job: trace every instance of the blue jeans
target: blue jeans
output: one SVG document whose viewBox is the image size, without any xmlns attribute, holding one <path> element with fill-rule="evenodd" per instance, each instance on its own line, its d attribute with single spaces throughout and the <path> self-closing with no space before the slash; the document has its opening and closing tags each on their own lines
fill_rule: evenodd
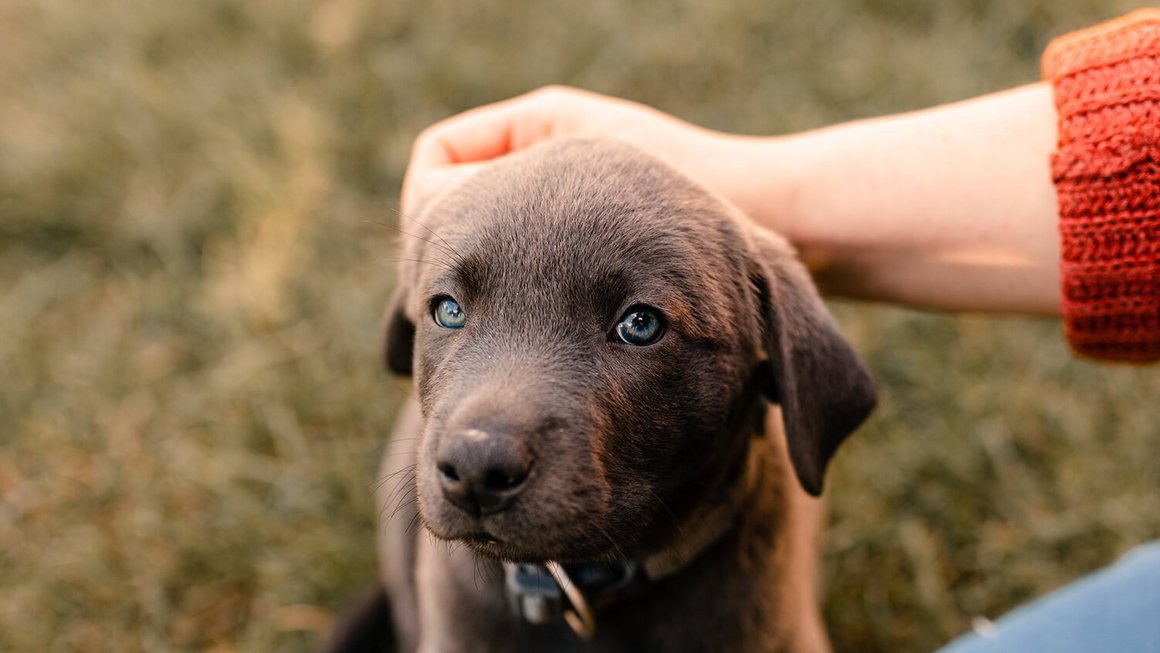
<svg viewBox="0 0 1160 653">
<path fill-rule="evenodd" d="M 1066 586 L 1028 605 L 1016 609 L 996 622 L 993 632 L 966 634 L 942 649 L 938 653 L 1033 653 L 1041 651 L 1055 653 L 1160 653 L 1160 541 L 1133 549 L 1116 563 Z"/>
</svg>

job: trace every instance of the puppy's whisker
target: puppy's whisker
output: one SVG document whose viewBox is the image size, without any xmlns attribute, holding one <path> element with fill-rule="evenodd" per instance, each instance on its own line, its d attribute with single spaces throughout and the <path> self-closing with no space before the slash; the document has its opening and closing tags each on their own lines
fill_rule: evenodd
<svg viewBox="0 0 1160 653">
<path fill-rule="evenodd" d="M 417 504 L 417 500 L 414 496 L 410 498 L 400 502 L 391 513 L 384 518 L 381 511 L 380 514 L 380 520 L 387 522 L 393 521 L 398 512 L 405 508 L 411 507 Z"/>
<path fill-rule="evenodd" d="M 392 521 L 395 514 L 395 509 L 391 509 L 391 505 L 385 504 L 379 509 L 378 518 L 381 523 L 388 523 Z"/>
<path fill-rule="evenodd" d="M 680 538 L 684 538 L 685 535 L 679 521 L 671 510 L 660 496 L 648 485 L 643 488 L 655 499 L 657 503 L 663 510 L 663 514 L 665 514 Z"/>
<path fill-rule="evenodd" d="M 488 564 L 483 567 L 482 571 L 483 577 L 485 581 L 489 580 L 492 582 L 501 582 L 505 579 L 505 574 L 501 565 L 493 564 Z"/>
<path fill-rule="evenodd" d="M 401 468 L 391 472 L 380 478 L 391 478 L 403 471 L 416 469 L 418 464 L 416 461 Z M 393 451 L 386 454 L 388 456 L 407 455 L 409 454 L 413 456 L 414 452 L 399 452 Z"/>
<path fill-rule="evenodd" d="M 374 484 L 373 490 L 376 491 L 382 487 L 386 482 L 404 472 L 417 470 L 417 463 L 415 463 L 385 475 L 373 482 Z M 398 454 L 389 454 L 392 455 L 400 455 Z"/>
<path fill-rule="evenodd" d="M 419 399 L 410 390 L 412 386 L 410 382 L 398 381 L 395 385 L 395 389 L 407 397 L 414 400 L 418 403 Z M 413 439 L 419 439 L 418 437 Z"/>
<path fill-rule="evenodd" d="M 409 232 L 401 227 L 382 222 L 374 221 L 368 221 L 385 228 L 393 230 L 403 235 L 419 240 L 439 249 L 445 253 L 458 263 L 462 263 L 462 258 L 450 246 L 444 239 L 429 228 L 418 221 L 412 220 L 416 224 L 424 228 L 437 237 L 441 242 L 436 241 L 418 234 Z"/>
<path fill-rule="evenodd" d="M 443 261 L 450 268 L 455 268 L 449 263 L 453 262 L 462 266 L 464 257 L 460 255 L 450 247 L 440 234 L 435 236 L 443 242 L 437 242 L 429 238 L 422 237 L 420 234 L 408 232 L 402 227 L 391 225 L 384 223 L 376 223 L 382 226 L 398 232 L 410 238 L 424 242 L 441 252 L 450 259 L 450 262 Z M 419 224 L 424 228 L 430 231 L 426 225 Z"/>
<path fill-rule="evenodd" d="M 380 519 L 389 510 L 391 511 L 388 520 L 393 518 L 402 508 L 412 502 L 417 500 L 416 494 L 404 491 L 413 486 L 415 475 L 407 477 L 400 477 L 388 495 L 389 498 L 383 503 L 379 515 Z"/>
<path fill-rule="evenodd" d="M 429 260 L 444 267 L 449 270 L 455 270 L 455 265 L 461 261 L 457 256 L 440 248 L 439 243 L 429 243 L 435 248 L 441 250 L 445 258 L 430 257 Z M 424 263 L 428 261 L 424 259 L 408 259 L 392 256 L 381 256 L 374 259 L 377 262 L 398 262 L 402 261 Z M 417 237 L 420 240 L 424 240 Z"/>
<path fill-rule="evenodd" d="M 390 452 L 389 449 L 394 442 L 402 442 L 415 441 L 419 439 L 418 437 L 412 438 L 408 438 L 392 437 L 391 439 L 378 446 L 375 450 L 376 454 L 376 458 L 381 460 L 384 457 L 388 455 L 397 455 Z"/>
<path fill-rule="evenodd" d="M 379 221 L 371 220 L 364 220 L 363 223 L 373 224 L 380 227 L 394 231 L 401 235 L 416 239 L 442 251 L 455 263 L 462 264 L 463 258 L 438 234 L 433 231 L 428 227 L 417 221 L 413 221 L 436 236 L 442 242 L 437 242 L 431 239 L 415 233 L 411 233 L 399 226 Z"/>
<path fill-rule="evenodd" d="M 628 561 L 629 559 L 616 542 L 604 527 L 597 523 L 595 523 L 596 528 L 604 537 L 612 547 L 620 561 Z"/>
<path fill-rule="evenodd" d="M 413 515 L 411 519 L 405 528 L 404 533 L 409 536 L 414 533 L 416 527 L 420 526 L 421 522 L 421 515 L 416 511 L 415 515 Z"/>
<path fill-rule="evenodd" d="M 416 500 L 414 493 L 399 490 L 410 487 L 413 483 L 413 477 L 410 479 L 403 479 L 408 482 L 401 489 L 397 483 L 390 495 L 390 499 L 383 504 L 383 508 L 380 514 L 380 518 L 392 505 L 393 507 L 388 518 L 393 518 L 398 511 L 407 504 Z"/>
<path fill-rule="evenodd" d="M 399 209 L 392 207 L 393 211 L 402 218 L 424 229 L 433 236 L 441 241 L 445 247 L 444 250 L 455 259 L 458 263 L 462 264 L 463 260 L 450 244 L 439 234 L 421 221 L 415 217 L 408 214 Z"/>
<path fill-rule="evenodd" d="M 388 520 L 392 520 L 399 511 L 406 507 L 413 505 L 417 502 L 417 496 L 413 494 L 409 494 L 405 492 L 398 492 L 398 487 L 392 496 L 398 496 L 398 499 L 394 499 L 395 507 L 387 518 Z M 412 485 L 414 481 L 414 475 L 407 480 L 406 485 Z"/>
<path fill-rule="evenodd" d="M 397 451 L 383 454 L 382 459 L 388 459 L 392 457 L 405 456 L 410 456 L 412 457 L 416 455 L 416 451 Z"/>
<path fill-rule="evenodd" d="M 384 517 L 390 505 L 385 505 L 378 511 L 378 522 L 380 533 L 390 525 L 394 518 L 397 511 L 402 508 L 413 505 L 417 503 L 417 498 L 413 497 L 403 501 L 388 515 Z M 419 516 L 417 509 L 408 522 L 407 529 Z"/>
<path fill-rule="evenodd" d="M 426 263 L 431 263 L 451 273 L 457 272 L 452 264 L 448 262 L 433 258 L 424 259 L 406 258 L 386 256 L 375 258 L 376 263 L 396 263 L 403 262 Z"/>
</svg>

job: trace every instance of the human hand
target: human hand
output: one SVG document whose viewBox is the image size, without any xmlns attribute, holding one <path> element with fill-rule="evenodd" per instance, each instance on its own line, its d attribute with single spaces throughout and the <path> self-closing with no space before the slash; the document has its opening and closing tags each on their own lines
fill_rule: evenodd
<svg viewBox="0 0 1160 653">
<path fill-rule="evenodd" d="M 403 184 L 402 205 L 405 213 L 414 210 L 419 199 L 458 181 L 489 160 L 527 148 L 542 141 L 565 136 L 595 136 L 618 139 L 637 146 L 710 187 L 721 186 L 728 176 L 717 164 L 728 159 L 723 154 L 728 138 L 721 134 L 698 127 L 641 104 L 566 87 L 549 86 L 514 98 L 470 110 L 437 123 L 423 131 L 416 140 Z"/>
<path fill-rule="evenodd" d="M 426 129 L 416 141 L 403 187 L 403 215 L 416 214 L 420 200 L 450 187 L 488 161 L 558 136 L 595 136 L 623 140 L 664 161 L 723 198 L 757 224 L 789 239 L 825 294 L 894 302 L 923 308 L 1053 314 L 1059 311 L 1058 205 L 1048 162 L 1056 143 L 1056 115 L 1051 84 L 1040 83 L 927 110 L 854 122 L 804 133 L 776 136 L 736 136 L 701 128 L 640 104 L 565 87 L 549 87 L 454 116 Z"/>
</svg>

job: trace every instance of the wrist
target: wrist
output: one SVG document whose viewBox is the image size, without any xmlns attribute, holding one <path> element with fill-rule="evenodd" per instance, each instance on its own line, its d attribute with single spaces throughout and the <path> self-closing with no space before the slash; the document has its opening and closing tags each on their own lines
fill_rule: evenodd
<svg viewBox="0 0 1160 653">
<path fill-rule="evenodd" d="M 829 252 L 828 231 L 819 223 L 826 218 L 806 210 L 803 201 L 809 195 L 812 176 L 809 171 L 814 159 L 808 149 L 802 147 L 800 136 L 783 136 L 761 137 L 714 133 L 712 146 L 705 150 L 714 152 L 712 160 L 705 163 L 713 168 L 709 184 L 755 223 L 784 237 L 795 247 L 800 258 L 812 269 L 822 266 L 831 256 Z"/>
</svg>

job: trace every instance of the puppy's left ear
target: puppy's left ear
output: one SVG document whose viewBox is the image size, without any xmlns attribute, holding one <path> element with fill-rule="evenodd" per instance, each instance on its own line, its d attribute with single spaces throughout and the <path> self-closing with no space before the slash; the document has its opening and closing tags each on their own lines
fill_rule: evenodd
<svg viewBox="0 0 1160 653">
<path fill-rule="evenodd" d="M 781 406 L 791 461 L 801 484 L 811 495 L 821 495 L 826 466 L 840 444 L 869 416 L 877 401 L 872 379 L 848 343 L 844 340 L 816 290 L 808 273 L 787 243 L 754 227 L 755 257 L 750 277 L 758 292 L 764 347 L 769 358 L 763 390 L 769 400 Z"/>
</svg>

